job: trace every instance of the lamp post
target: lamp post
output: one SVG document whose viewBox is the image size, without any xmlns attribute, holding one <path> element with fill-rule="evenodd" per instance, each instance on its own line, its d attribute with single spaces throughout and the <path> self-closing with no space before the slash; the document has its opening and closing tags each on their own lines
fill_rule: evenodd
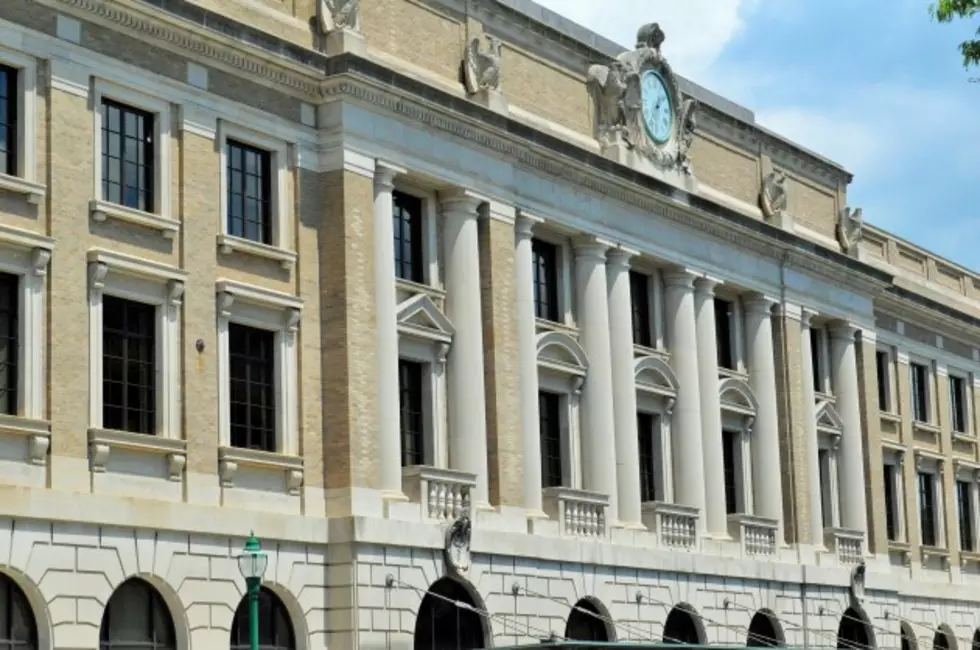
<svg viewBox="0 0 980 650">
<path fill-rule="evenodd" d="M 249 634 L 251 650 L 259 650 L 259 597 L 262 579 L 267 567 L 268 557 L 261 549 L 261 544 L 252 532 L 244 547 L 243 552 L 238 558 L 239 569 L 245 579 L 249 600 Z"/>
</svg>

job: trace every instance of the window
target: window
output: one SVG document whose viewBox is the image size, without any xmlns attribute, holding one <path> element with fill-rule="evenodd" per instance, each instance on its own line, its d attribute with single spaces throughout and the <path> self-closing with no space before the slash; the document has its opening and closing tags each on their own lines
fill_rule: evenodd
<svg viewBox="0 0 980 650">
<path fill-rule="evenodd" d="M 399 366 L 400 419 L 402 467 L 421 465 L 425 463 L 424 434 L 425 422 L 423 387 L 423 367 L 421 363 L 400 359 Z"/>
<path fill-rule="evenodd" d="M 815 390 L 821 393 L 831 394 L 831 386 L 829 370 L 829 339 L 827 330 L 820 327 L 810 327 L 810 333 L 812 370 Z"/>
<path fill-rule="evenodd" d="M 0 65 L 0 173 L 12 176 L 18 175 L 18 147 L 19 133 L 18 106 L 19 102 L 18 93 L 18 70 L 8 66 Z"/>
<path fill-rule="evenodd" d="M 227 178 L 227 231 L 229 235 L 268 245 L 274 244 L 272 224 L 273 220 L 272 208 L 271 165 L 269 152 L 229 138 L 226 142 Z"/>
<path fill-rule="evenodd" d="M 131 578 L 119 586 L 113 593 L 104 611 L 100 629 L 100 650 L 129 650 L 133 648 L 141 648 L 147 650 L 172 650 L 176 647 L 174 624 L 170 613 L 158 592 L 146 582 L 138 578 Z"/>
<path fill-rule="evenodd" d="M 640 474 L 641 502 L 665 501 L 665 495 L 658 485 L 658 472 L 660 459 L 658 457 L 658 444 L 660 426 L 659 421 L 659 416 L 648 413 L 637 413 L 637 420 L 639 440 L 638 450 Z"/>
<path fill-rule="evenodd" d="M 818 449 L 818 458 L 819 480 L 821 492 L 822 519 L 824 527 L 834 527 L 834 509 L 831 474 L 832 468 L 830 454 L 832 453 L 827 449 Z"/>
<path fill-rule="evenodd" d="M 635 271 L 630 271 L 630 278 L 632 313 L 633 340 L 634 344 L 646 347 L 653 347 L 651 321 L 649 286 L 649 276 Z"/>
<path fill-rule="evenodd" d="M 18 415 L 19 353 L 20 325 L 18 321 L 19 289 L 19 278 L 13 274 L 0 273 L 0 412 L 10 415 Z"/>
<path fill-rule="evenodd" d="M 725 430 L 722 435 L 723 449 L 724 481 L 725 491 L 726 511 L 729 515 L 739 512 L 739 488 L 738 484 L 739 473 L 737 466 L 740 456 L 737 449 L 739 434 L 735 432 Z"/>
<path fill-rule="evenodd" d="M 715 298 L 714 304 L 716 324 L 716 341 L 719 367 L 731 370 L 737 370 L 734 346 L 734 337 L 735 333 L 734 322 L 734 303 L 720 298 Z"/>
<path fill-rule="evenodd" d="M 0 574 L 0 650 L 36 650 L 38 646 L 36 624 L 30 604 L 21 589 L 7 576 Z"/>
<path fill-rule="evenodd" d="M 396 190 L 393 194 L 393 220 L 396 278 L 422 284 L 425 280 L 423 245 L 423 201 L 416 197 Z"/>
<path fill-rule="evenodd" d="M 929 422 L 929 386 L 928 382 L 929 374 L 927 367 L 924 365 L 916 363 L 910 363 L 911 383 L 911 388 L 913 407 L 913 415 L 915 420 L 919 422 Z"/>
<path fill-rule="evenodd" d="M 104 296 L 103 303 L 103 428 L 151 435 L 156 433 L 155 306 L 111 296 Z"/>
<path fill-rule="evenodd" d="M 560 319 L 559 302 L 558 267 L 558 250 L 556 245 L 545 242 L 538 239 L 533 239 L 532 247 L 535 317 L 557 323 Z"/>
<path fill-rule="evenodd" d="M 973 507 L 971 494 L 972 490 L 971 482 L 959 480 L 956 482 L 957 490 L 958 518 L 960 541 L 960 550 L 971 552 L 975 550 L 974 545 L 974 524 Z"/>
<path fill-rule="evenodd" d="M 878 402 L 879 410 L 883 412 L 887 412 L 891 411 L 889 400 L 890 384 L 890 356 L 888 352 L 884 350 L 876 350 L 876 366 L 878 390 Z"/>
<path fill-rule="evenodd" d="M 154 211 L 155 160 L 154 155 L 154 116 L 150 113 L 103 97 L 102 102 L 102 146 L 101 175 L 103 200 L 130 208 L 147 212 Z"/>
<path fill-rule="evenodd" d="M 561 406 L 562 400 L 561 395 L 545 392 L 539 392 L 539 409 L 542 467 L 542 487 L 560 487 L 563 483 L 563 471 Z"/>
<path fill-rule="evenodd" d="M 898 501 L 896 497 L 896 476 L 898 469 L 894 464 L 885 464 L 883 469 L 884 471 L 884 491 L 886 514 L 886 527 L 887 537 L 889 541 L 899 541 L 897 524 L 898 516 Z"/>
<path fill-rule="evenodd" d="M 926 472 L 918 472 L 918 479 L 921 536 L 923 545 L 933 547 L 937 546 L 937 521 L 935 493 L 935 478 L 933 474 Z"/>
<path fill-rule="evenodd" d="M 966 382 L 964 378 L 959 376 L 949 375 L 949 382 L 950 404 L 951 411 L 952 431 L 959 433 L 967 433 L 968 412 Z"/>
<path fill-rule="evenodd" d="M 265 587 L 260 587 L 258 602 L 258 647 L 262 650 L 295 650 L 296 646 L 293 627 L 288 613 L 283 603 L 272 591 Z M 241 601 L 235 613 L 231 629 L 229 650 L 250 650 L 249 596 L 247 594 Z"/>
<path fill-rule="evenodd" d="M 231 446 L 272 452 L 276 452 L 276 415 L 274 365 L 274 332 L 232 323 L 229 325 L 230 403 Z"/>
</svg>

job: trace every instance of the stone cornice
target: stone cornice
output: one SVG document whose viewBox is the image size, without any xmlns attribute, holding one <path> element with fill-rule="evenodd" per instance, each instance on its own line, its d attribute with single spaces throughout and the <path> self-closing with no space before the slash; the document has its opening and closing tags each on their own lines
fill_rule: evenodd
<svg viewBox="0 0 980 650">
<path fill-rule="evenodd" d="M 890 315 L 900 320 L 906 320 L 976 347 L 980 347 L 980 319 L 956 310 L 948 305 L 892 284 L 880 297 L 876 305 L 876 310 Z M 965 330 L 964 325 L 970 328 Z"/>
</svg>

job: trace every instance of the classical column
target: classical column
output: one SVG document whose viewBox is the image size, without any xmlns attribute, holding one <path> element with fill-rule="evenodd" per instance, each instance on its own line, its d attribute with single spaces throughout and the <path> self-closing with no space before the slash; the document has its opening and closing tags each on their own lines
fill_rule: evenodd
<svg viewBox="0 0 980 650">
<path fill-rule="evenodd" d="M 401 446 L 398 373 L 399 355 L 397 323 L 397 299 L 395 274 L 392 195 L 394 178 L 403 171 L 379 162 L 375 166 L 373 213 L 374 255 L 377 325 L 376 343 L 377 349 L 377 380 L 379 419 L 381 486 L 388 498 L 403 498 L 401 480 Z"/>
<path fill-rule="evenodd" d="M 637 406 L 633 343 L 632 306 L 630 279 L 630 259 L 638 253 L 622 249 L 615 249 L 608 252 L 607 259 L 610 344 L 612 368 L 615 441 L 619 520 L 625 527 L 642 528 L 638 449 Z"/>
<path fill-rule="evenodd" d="M 811 544 L 821 547 L 824 543 L 823 533 L 822 492 L 820 478 L 819 455 L 819 441 L 816 421 L 815 386 L 812 359 L 814 354 L 810 332 L 811 319 L 815 315 L 813 311 L 803 308 L 801 314 L 802 379 L 803 406 L 802 413 L 807 439 L 807 462 L 809 466 L 810 513 Z"/>
<path fill-rule="evenodd" d="M 698 352 L 694 294 L 694 275 L 687 270 L 670 271 L 664 275 L 665 289 L 665 308 L 672 367 L 678 383 L 677 397 L 672 416 L 671 439 L 675 502 L 684 505 L 698 507 L 700 513 L 699 526 L 704 528 L 705 496 L 701 411 Z"/>
<path fill-rule="evenodd" d="M 750 385 L 759 403 L 752 434 L 751 447 L 753 490 L 755 514 L 780 521 L 780 542 L 782 538 L 782 510 L 783 506 L 781 481 L 776 379 L 774 358 L 772 320 L 771 309 L 776 302 L 765 296 L 757 295 L 745 301 L 746 323 L 746 337 L 748 350 Z"/>
<path fill-rule="evenodd" d="M 488 507 L 488 473 L 485 386 L 483 366 L 483 346 L 478 231 L 478 209 L 485 200 L 466 191 L 458 191 L 444 196 L 441 204 L 444 223 L 446 306 L 447 315 L 456 330 L 447 362 L 448 378 L 449 461 L 452 469 L 473 473 L 476 477 L 476 485 L 472 498 L 475 507 Z"/>
<path fill-rule="evenodd" d="M 609 444 L 615 435 L 609 319 L 606 270 L 606 252 L 609 246 L 589 236 L 575 240 L 575 255 L 579 340 L 589 360 L 588 374 L 583 387 L 581 413 L 582 431 L 583 489 L 609 495 L 609 505 L 608 522 L 618 522 L 618 511 L 615 444 Z"/>
<path fill-rule="evenodd" d="M 704 277 L 695 281 L 694 301 L 695 305 L 698 371 L 700 391 L 700 407 L 703 455 L 705 502 L 705 525 L 708 532 L 717 536 L 727 535 L 728 527 L 724 475 L 724 465 L 717 346 L 717 337 L 714 304 L 716 280 Z"/>
<path fill-rule="evenodd" d="M 838 323 L 830 328 L 831 344 L 831 370 L 837 410 L 843 425 L 843 432 L 840 444 L 839 463 L 839 481 L 842 499 L 840 504 L 841 524 L 844 528 L 865 532 L 867 528 L 863 446 L 855 340 L 857 329 L 848 323 Z"/>
<path fill-rule="evenodd" d="M 521 394 L 521 421 L 523 432 L 523 463 L 525 506 L 530 517 L 544 516 L 542 500 L 542 479 L 536 333 L 536 321 L 534 307 L 532 237 L 533 226 L 541 220 L 523 213 L 518 213 L 515 225 L 516 291 L 518 326 L 519 386 Z"/>
</svg>

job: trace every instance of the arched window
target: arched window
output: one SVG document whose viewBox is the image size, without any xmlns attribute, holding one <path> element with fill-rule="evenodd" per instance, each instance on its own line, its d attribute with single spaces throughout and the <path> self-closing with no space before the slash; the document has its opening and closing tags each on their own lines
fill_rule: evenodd
<svg viewBox="0 0 980 650">
<path fill-rule="evenodd" d="M 777 647 L 781 645 L 781 636 L 777 629 L 777 624 L 772 614 L 766 611 L 759 611 L 754 616 L 751 621 L 748 632 L 747 647 Z"/>
<path fill-rule="evenodd" d="M 973 650 L 980 650 L 980 629 L 975 631 L 972 640 L 972 646 Z"/>
<path fill-rule="evenodd" d="M 479 614 L 469 608 L 457 606 L 457 602 L 476 609 L 482 609 L 468 589 L 459 581 L 449 578 L 441 578 L 434 583 L 421 601 L 416 620 L 414 646 L 415 650 L 473 650 L 485 647 L 486 629 L 483 620 Z"/>
<path fill-rule="evenodd" d="M 951 633 L 947 632 L 944 625 L 936 631 L 933 641 L 933 650 L 953 650 L 954 646 L 951 638 Z"/>
<path fill-rule="evenodd" d="M 916 638 L 915 634 L 910 625 L 903 621 L 900 626 L 901 650 L 918 650 Z"/>
<path fill-rule="evenodd" d="M 32 610 L 22 590 L 7 576 L 0 574 L 0 650 L 37 650 L 37 635 L 36 624 Z"/>
<path fill-rule="evenodd" d="M 852 607 L 847 609 L 841 619 L 838 630 L 838 642 L 837 647 L 841 649 L 858 650 L 868 650 L 872 647 L 871 637 L 865 617 L 857 610 Z"/>
<path fill-rule="evenodd" d="M 699 623 L 694 612 L 689 606 L 682 604 L 673 608 L 669 614 L 664 626 L 663 639 L 663 644 L 703 644 Z"/>
<path fill-rule="evenodd" d="M 260 650 L 295 650 L 295 639 L 292 624 L 287 611 L 280 598 L 263 586 L 259 593 L 259 604 L 258 629 Z M 240 602 L 235 614 L 231 630 L 230 650 L 250 650 L 250 626 L 249 611 L 250 599 L 247 594 Z"/>
<path fill-rule="evenodd" d="M 565 637 L 570 640 L 594 642 L 607 642 L 611 641 L 607 626 L 598 609 L 593 603 L 586 599 L 577 601 L 575 608 L 570 613 L 566 624 Z"/>
<path fill-rule="evenodd" d="M 102 618 L 100 633 L 100 650 L 117 650 L 138 647 L 142 650 L 175 650 L 175 634 L 173 621 L 168 608 L 157 591 L 147 582 L 138 578 L 133 578 L 126 581 L 115 590 L 109 600 Z"/>
</svg>

